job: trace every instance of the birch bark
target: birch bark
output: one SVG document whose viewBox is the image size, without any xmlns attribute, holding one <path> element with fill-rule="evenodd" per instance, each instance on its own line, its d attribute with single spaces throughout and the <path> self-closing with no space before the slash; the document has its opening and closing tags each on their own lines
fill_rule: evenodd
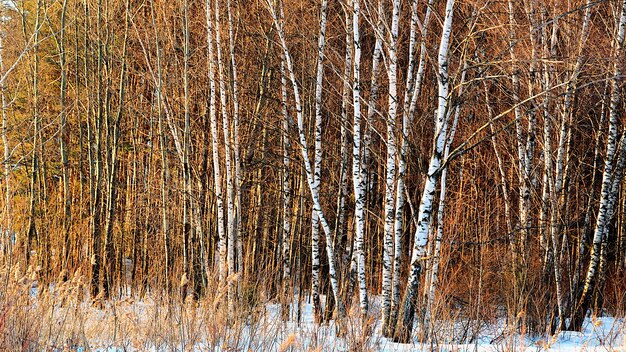
<svg viewBox="0 0 626 352">
<path fill-rule="evenodd" d="M 221 285 L 225 285 L 228 274 L 227 259 L 227 237 L 225 227 L 224 201 L 223 200 L 222 181 L 220 165 L 218 128 L 217 121 L 216 96 L 217 92 L 215 80 L 215 61 L 213 35 L 214 35 L 213 26 L 213 19 L 212 8 L 210 0 L 205 0 L 207 28 L 208 66 L 208 75 L 210 91 L 209 110 L 209 114 L 211 129 L 212 157 L 215 194 L 217 209 L 217 223 L 219 243 L 218 247 L 219 255 L 219 280 Z"/>
<path fill-rule="evenodd" d="M 229 276 L 236 274 L 235 258 L 236 252 L 235 213 L 234 209 L 235 199 L 234 180 L 232 160 L 232 147 L 230 141 L 230 119 L 227 102 L 226 80 L 224 72 L 225 69 L 222 57 L 221 26 L 219 0 L 215 0 L 214 14 L 215 26 L 214 24 L 217 66 L 220 96 L 221 118 L 224 143 L 224 154 L 227 201 L 227 252 L 228 270 Z M 233 312 L 234 308 L 236 289 L 235 280 L 229 277 L 228 282 L 228 291 L 229 311 Z"/>
<path fill-rule="evenodd" d="M 433 249 L 432 260 L 431 277 L 426 291 L 427 299 L 422 330 L 423 335 L 427 337 L 430 336 L 431 328 L 430 323 L 432 319 L 433 311 L 433 306 L 436 290 L 438 283 L 441 246 L 444 228 L 444 217 L 446 190 L 447 168 L 443 168 L 441 172 L 439 202 L 436 216 L 437 224 L 435 235 L 435 241 Z M 449 135 L 445 143 L 443 158 L 445 160 L 449 157 L 450 148 L 456 133 L 461 107 L 460 103 L 455 106 L 453 120 L 450 128 Z M 466 77 L 466 75 L 469 65 L 466 60 L 461 75 L 461 80 L 459 84 L 458 96 L 462 98 Z"/>
<path fill-rule="evenodd" d="M 617 28 L 616 47 L 614 62 L 614 71 L 611 80 L 611 91 L 609 113 L 609 126 L 606 150 L 606 156 L 603 174 L 599 207 L 594 233 L 593 242 L 590 254 L 591 258 L 580 297 L 573 312 L 569 329 L 580 330 L 586 313 L 590 306 L 593 290 L 597 282 L 597 268 L 601 258 L 601 247 L 610 221 L 614 211 L 614 207 L 617 191 L 613 185 L 614 183 L 619 184 L 622 174 L 619 168 L 620 161 L 616 162 L 615 157 L 618 152 L 617 135 L 619 108 L 621 102 L 620 85 L 623 80 L 621 67 L 624 56 L 624 41 L 626 22 L 626 0 L 621 3 L 621 13 Z M 626 151 L 626 143 L 623 136 L 619 146 L 619 152 L 623 155 Z"/>
<path fill-rule="evenodd" d="M 435 117 L 435 143 L 429 164 L 428 173 L 424 187 L 417 217 L 418 224 L 416 229 L 414 245 L 411 258 L 410 268 L 406 291 L 403 299 L 401 316 L 402 318 L 395 332 L 395 339 L 404 342 L 408 342 L 411 336 L 412 329 L 415 312 L 415 300 L 418 289 L 429 231 L 433 204 L 436 188 L 441 176 L 440 168 L 445 145 L 447 138 L 447 112 L 449 105 L 448 49 L 452 28 L 452 23 L 454 7 L 454 0 L 447 0 L 442 34 L 439 46 L 438 61 L 438 73 L 437 77 L 438 87 L 438 102 Z"/>
<path fill-rule="evenodd" d="M 351 152 L 348 138 L 349 128 L 349 109 L 352 98 L 351 98 L 352 58 L 353 47 L 352 43 L 351 12 L 346 5 L 343 6 L 344 18 L 344 23 L 346 27 L 345 40 L 346 48 L 344 58 L 344 66 L 342 91 L 341 120 L 341 153 L 340 176 L 340 192 L 337 202 L 337 222 L 335 230 L 335 236 L 338 240 L 339 246 L 338 251 L 342 251 L 338 254 L 342 268 L 342 274 L 347 267 L 349 275 L 349 248 L 347 235 L 345 230 L 346 212 L 346 200 L 349 194 L 348 187 L 348 182 L 350 174 L 349 165 Z"/>
<path fill-rule="evenodd" d="M 398 92 L 397 71 L 398 61 L 397 56 L 399 19 L 400 13 L 400 0 L 393 0 L 392 19 L 389 33 L 389 37 L 387 41 L 388 63 L 387 74 L 388 76 L 389 88 L 387 126 L 387 152 L 384 209 L 384 231 L 382 281 L 382 311 L 383 333 L 385 336 L 389 336 L 389 318 L 391 306 L 392 278 L 392 259 L 394 255 L 394 230 L 396 173 L 396 123 L 398 112 Z M 399 252 L 400 248 L 398 246 L 395 250 Z M 410 33 L 413 40 L 415 35 Z"/>
<path fill-rule="evenodd" d="M 292 192 L 289 172 L 291 163 L 290 150 L 291 145 L 289 136 L 290 124 L 287 102 L 287 79 L 285 70 L 284 55 L 281 55 L 282 59 L 280 68 L 281 72 L 281 107 L 283 120 L 282 123 L 283 164 L 283 203 L 282 216 L 283 220 L 282 237 L 282 256 L 283 278 L 283 298 L 286 302 L 291 301 L 291 283 L 290 249 L 292 206 Z M 286 322 L 289 318 L 289 303 L 284 303 L 282 309 L 282 317 Z"/>
<path fill-rule="evenodd" d="M 240 153 L 240 138 L 239 134 L 240 122 L 240 115 L 238 77 L 238 73 L 235 52 L 235 40 L 233 28 L 233 24 L 231 6 L 231 1 L 227 0 L 227 11 L 229 39 L 229 46 L 231 66 L 232 84 L 231 83 L 232 91 L 233 119 L 232 132 L 233 157 L 234 167 L 235 208 L 234 219 L 235 225 L 234 229 L 235 233 L 237 258 L 236 272 L 240 274 L 243 270 L 242 226 L 241 219 L 242 195 L 242 167 Z"/>
<path fill-rule="evenodd" d="M 365 208 L 366 204 L 365 185 L 365 179 L 362 166 L 361 123 L 361 47 L 359 21 L 360 13 L 360 0 L 352 0 L 352 7 L 353 12 L 352 23 L 353 40 L 354 54 L 353 79 L 353 105 L 354 109 L 353 118 L 353 150 L 352 155 L 353 161 L 352 172 L 355 202 L 355 255 L 359 288 L 359 302 L 361 317 L 366 318 L 368 307 L 368 301 L 366 287 L 365 264 L 364 244 L 363 240 L 365 228 Z"/>
<path fill-rule="evenodd" d="M 313 207 L 316 212 L 323 230 L 326 237 L 326 250 L 329 261 L 329 272 L 330 280 L 336 304 L 336 311 L 341 320 L 345 315 L 345 312 L 339 292 L 335 258 L 333 245 L 332 232 L 327 222 L 322 209 L 318 191 L 315 187 L 313 171 L 308 152 L 306 137 L 304 131 L 304 122 L 301 99 L 292 61 L 286 42 L 282 21 L 280 20 L 273 5 L 268 2 L 267 5 L 278 33 L 281 46 L 285 60 L 287 70 L 292 86 L 296 110 L 297 123 L 301 154 L 303 159 L 308 186 L 313 203 Z M 282 9 L 282 3 L 279 9 L 281 19 L 283 18 Z"/>
<path fill-rule="evenodd" d="M 326 34 L 327 12 L 328 0 L 322 0 L 320 11 L 320 27 L 318 40 L 315 91 L 315 115 L 314 138 L 313 179 L 313 187 L 318 195 L 319 194 L 321 181 L 322 143 L 321 145 L 322 111 L 322 93 L 324 58 L 324 52 L 326 44 Z M 319 239 L 320 221 L 319 216 L 313 208 L 312 211 L 312 235 L 311 239 L 312 257 L 312 285 L 313 307 L 316 319 L 319 323 L 321 320 L 321 305 L 319 293 L 320 275 L 319 271 L 320 267 L 319 244 Z"/>
<path fill-rule="evenodd" d="M 407 86 L 404 97 L 404 107 L 402 124 L 401 143 L 399 154 L 398 174 L 396 188 L 396 197 L 394 227 L 394 254 L 393 273 L 391 311 L 387 330 L 388 336 L 393 336 L 396 324 L 400 302 L 400 288 L 402 257 L 402 242 L 404 209 L 406 201 L 406 188 L 405 183 L 407 168 L 407 157 L 409 149 L 408 138 L 409 128 L 412 122 L 417 102 L 417 98 L 420 94 L 424 75 L 426 52 L 426 41 L 432 8 L 433 0 L 429 0 L 421 27 L 420 52 L 415 76 L 413 80 L 413 73 L 415 62 L 416 27 L 418 26 L 417 1 L 411 2 L 412 13 L 411 28 L 409 46 L 409 65 L 407 69 Z"/>
<path fill-rule="evenodd" d="M 12 253 L 12 240 L 11 236 L 12 232 L 12 208 L 11 177 L 10 145 L 8 139 L 8 108 L 6 96 L 6 86 L 4 81 L 0 81 L 0 101 L 2 113 L 2 131 L 3 153 L 3 161 L 4 179 L 5 183 L 4 187 L 5 193 L 5 222 L 3 231 L 4 253 L 4 258 L 7 258 L 10 253 Z M 5 71 L 4 62 L 4 40 L 5 34 L 3 30 L 0 33 L 0 75 L 3 75 Z"/>
</svg>

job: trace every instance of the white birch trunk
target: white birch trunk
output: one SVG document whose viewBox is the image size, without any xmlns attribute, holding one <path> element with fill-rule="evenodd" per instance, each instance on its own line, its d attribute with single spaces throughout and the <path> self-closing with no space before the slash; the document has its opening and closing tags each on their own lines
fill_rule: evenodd
<svg viewBox="0 0 626 352">
<path fill-rule="evenodd" d="M 515 18 L 515 8 L 512 0 L 508 0 L 509 18 L 509 52 L 513 65 L 513 69 L 511 75 L 514 110 L 517 151 L 519 190 L 520 194 L 519 201 L 519 220 L 520 234 L 511 233 L 511 247 L 513 258 L 514 271 L 518 274 L 519 262 L 519 256 L 524 239 L 527 235 L 529 224 L 529 203 L 530 193 L 527 155 L 527 150 L 524 144 L 524 134 L 522 124 L 522 114 L 520 102 L 520 81 L 518 72 L 520 69 L 515 52 L 516 31 L 515 30 L 516 23 Z"/>
<path fill-rule="evenodd" d="M 580 39 L 578 45 L 576 62 L 572 73 L 569 78 L 561 108 L 561 123 L 559 144 L 556 163 L 557 167 L 557 171 L 555 185 L 556 196 L 558 197 L 558 212 L 564 212 L 566 204 L 565 200 L 566 196 L 565 186 L 569 165 L 569 157 L 571 134 L 571 127 L 574 113 L 574 101 L 578 83 L 578 77 L 584 65 L 585 58 L 584 51 L 589 33 L 589 26 L 591 15 L 592 0 L 586 0 L 585 7 L 581 29 Z M 569 274 L 570 288 L 570 303 L 575 300 L 575 291 L 577 284 L 579 274 L 577 265 L 573 276 Z M 560 252 L 561 256 L 555 258 L 555 264 L 563 262 L 560 257 L 565 256 L 566 252 L 563 248 Z M 563 329 L 565 321 L 565 316 L 560 316 L 558 329 Z M 563 229 L 559 235 L 563 238 L 562 245 L 566 245 L 567 237 L 563 235 Z M 561 313 L 565 314 L 564 309 L 565 302 L 561 302 L 559 306 Z M 603 115 L 604 109 L 601 110 L 601 120 L 605 119 Z"/>
<path fill-rule="evenodd" d="M 299 91 L 299 87 L 295 75 L 293 65 L 286 42 L 285 36 L 282 23 L 278 18 L 274 6 L 268 2 L 267 5 L 278 33 L 289 76 L 292 86 L 295 103 L 299 138 L 301 154 L 303 159 L 308 186 L 313 203 L 313 207 L 319 219 L 326 238 L 326 249 L 329 262 L 329 272 L 330 280 L 336 304 L 336 309 L 340 319 L 345 316 L 344 308 L 339 294 L 339 290 L 336 267 L 336 263 L 332 236 L 332 232 L 321 207 L 319 195 L 315 187 L 312 165 L 309 158 L 306 138 L 304 130 L 304 122 L 301 99 Z M 279 9 L 282 17 L 282 5 Z"/>
<path fill-rule="evenodd" d="M 236 243 L 235 222 L 234 205 L 235 201 L 234 182 L 232 162 L 232 155 L 230 139 L 230 118 L 228 110 L 226 80 L 224 71 L 225 69 L 222 57 L 221 28 L 219 0 L 215 0 L 214 17 L 215 23 L 214 27 L 217 64 L 220 96 L 221 118 L 224 143 L 224 154 L 227 200 L 227 250 L 228 272 L 229 276 L 228 281 L 228 293 L 229 311 L 234 312 L 235 297 L 236 291 L 235 280 L 230 276 L 236 274 L 235 259 L 235 250 Z"/>
<path fill-rule="evenodd" d="M 435 117 L 435 143 L 429 165 L 427 178 L 425 182 L 417 218 L 418 223 L 415 234 L 414 246 L 412 252 L 408 282 L 402 306 L 402 319 L 396 333 L 396 338 L 404 342 L 408 341 L 411 335 L 415 310 L 415 298 L 417 294 L 429 231 L 434 198 L 437 185 L 441 176 L 440 170 L 442 158 L 447 137 L 447 118 L 449 84 L 448 67 L 448 49 L 452 28 L 452 22 L 454 6 L 454 0 L 448 0 L 446 4 L 445 16 L 438 56 L 438 102 Z"/>
<path fill-rule="evenodd" d="M 221 285 L 225 284 L 228 276 L 227 257 L 227 237 L 224 225 L 225 216 L 222 189 L 222 182 L 220 166 L 218 127 L 217 122 L 216 99 L 215 99 L 217 92 L 215 80 L 215 62 L 213 38 L 213 18 L 210 0 L 205 0 L 207 26 L 208 30 L 207 35 L 208 57 L 208 73 L 210 92 L 209 113 L 211 129 L 212 157 L 215 193 L 217 209 L 217 223 L 219 243 L 219 280 Z"/>
<path fill-rule="evenodd" d="M 394 230 L 394 255 L 391 312 L 388 324 L 388 335 L 393 336 L 396 324 L 400 302 L 400 288 L 402 257 L 403 250 L 401 250 L 403 229 L 404 208 L 406 201 L 405 196 L 406 192 L 405 181 L 407 169 L 407 158 L 409 146 L 408 141 L 409 126 L 411 125 L 417 103 L 417 98 L 420 94 L 424 75 L 426 52 L 426 40 L 430 19 L 433 0 L 429 0 L 421 30 L 420 51 L 415 78 L 413 80 L 415 41 L 417 22 L 417 1 L 412 2 L 412 11 L 411 30 L 409 46 L 409 65 L 407 69 L 407 89 L 405 90 L 401 140 L 397 181 L 396 188 L 396 196 Z M 385 321 L 383 317 L 383 325 Z"/>
<path fill-rule="evenodd" d="M 360 92 L 361 86 L 360 76 L 361 56 L 360 27 L 359 29 L 360 5 L 360 0 L 352 0 L 352 7 L 353 12 L 352 23 L 353 40 L 354 52 L 353 83 L 353 105 L 354 109 L 353 130 L 353 182 L 355 201 L 355 254 L 358 273 L 357 273 L 359 288 L 359 303 L 361 315 L 363 319 L 367 315 L 368 303 L 366 287 L 364 246 L 363 242 L 365 227 L 365 208 L 366 204 L 365 187 L 365 179 L 361 162 L 362 153 L 361 138 L 361 96 Z"/>
<path fill-rule="evenodd" d="M 5 186 L 4 184 L 5 194 L 5 207 L 4 212 L 5 216 L 4 227 L 2 230 L 4 258 L 12 252 L 12 202 L 11 187 L 10 182 L 11 176 L 10 148 L 8 138 L 8 121 L 6 91 L 6 86 L 4 81 L 0 81 L 0 101 L 2 112 L 2 139 L 4 152 L 3 156 L 4 176 Z M 5 71 L 4 62 L 4 33 L 0 31 L 0 75 L 3 75 Z"/>
<path fill-rule="evenodd" d="M 289 137 L 290 123 L 287 102 L 287 78 L 285 70 L 285 63 L 284 55 L 281 55 L 282 59 L 280 68 L 281 72 L 281 107 L 283 119 L 282 124 L 283 162 L 283 204 L 282 215 L 283 219 L 282 242 L 283 291 L 283 299 L 291 301 L 291 282 L 290 249 L 291 228 L 292 206 L 292 193 L 289 173 L 291 164 L 289 152 L 291 146 Z M 289 316 L 289 304 L 284 304 L 282 315 L 284 320 L 288 320 Z"/>
<path fill-rule="evenodd" d="M 359 150 L 360 160 L 357 161 L 360 166 L 360 181 L 362 185 L 363 194 L 359 195 L 364 199 L 363 203 L 355 203 L 355 234 L 353 240 L 353 248 L 349 272 L 348 295 L 350 295 L 355 284 L 355 276 L 357 276 L 358 263 L 357 242 L 359 239 L 363 238 L 365 229 L 367 204 L 365 200 L 369 191 L 368 178 L 368 166 L 370 158 L 371 130 L 371 122 L 377 112 L 376 108 L 378 97 L 378 76 L 380 72 L 380 63 L 382 59 L 382 53 L 383 47 L 382 40 L 382 36 L 376 34 L 375 39 L 374 50 L 372 56 L 372 65 L 370 83 L 370 93 L 367 103 L 366 119 L 364 123 L 365 131 L 361 133 L 361 126 L 358 127 L 359 131 L 358 135 L 360 144 Z M 355 61 L 353 69 L 353 75 L 357 70 L 357 64 L 359 73 L 358 82 L 359 110 L 358 115 L 353 115 L 361 121 L 361 108 L 360 103 L 362 98 L 360 91 L 361 80 L 360 76 L 361 54 L 360 46 L 358 49 L 359 59 L 357 63 L 356 56 L 357 49 L 354 45 L 354 31 L 350 40 L 355 53 Z M 377 26 L 378 33 L 383 32 L 384 26 L 380 16 Z M 355 175 L 355 162 L 353 157 L 353 168 L 352 172 L 353 186 L 354 188 L 354 182 L 359 177 Z M 360 228 L 356 217 L 357 211 L 361 214 L 360 219 L 363 221 Z M 352 18 L 351 16 L 352 25 L 354 25 L 354 6 L 351 1 Z M 382 13 L 382 3 L 378 1 L 379 13 Z M 354 104 L 354 89 L 355 83 L 353 83 L 352 98 Z M 353 141 L 353 156 L 356 150 Z M 353 76 L 353 82 L 357 82 L 357 78 Z M 355 134 L 353 125 L 353 136 Z"/>
<path fill-rule="evenodd" d="M 614 199 L 617 193 L 613 186 L 613 182 L 619 183 L 621 179 L 621 170 L 617 170 L 615 157 L 617 153 L 617 133 L 619 113 L 619 107 L 621 103 L 620 85 L 622 81 L 621 61 L 624 57 L 624 41 L 626 22 L 626 0 L 621 3 L 621 14 L 618 25 L 615 52 L 614 72 L 611 82 L 611 91 L 609 113 L 609 127 L 604 170 L 603 175 L 599 208 L 594 232 L 593 243 L 590 254 L 591 258 L 581 295 L 574 310 L 570 327 L 577 330 L 581 329 L 583 319 L 590 304 L 592 292 L 595 287 L 597 279 L 597 269 L 600 261 L 601 247 L 609 223 L 614 211 Z M 622 138 L 620 145 L 620 153 L 626 154 L 624 138 Z"/>
<path fill-rule="evenodd" d="M 566 162 L 568 158 L 568 150 L 570 131 L 569 127 L 572 123 L 573 105 L 574 96 L 577 84 L 577 80 L 584 63 L 584 59 L 583 52 L 588 35 L 589 27 L 591 2 L 588 0 L 586 4 L 586 8 L 583 20 L 576 62 L 567 85 L 563 103 L 561 105 L 560 127 L 556 163 L 556 168 L 553 182 L 548 182 L 554 184 L 551 194 L 551 233 L 555 280 L 556 286 L 557 302 L 559 314 L 559 322 L 556 327 L 557 331 L 561 330 L 564 326 L 565 320 L 565 315 L 562 288 L 561 258 L 563 253 L 559 248 L 559 244 L 563 242 L 563 231 L 557 222 L 563 212 L 565 204 L 565 200 L 564 187 L 566 175 Z M 550 54 L 552 58 L 556 57 L 556 50 L 558 22 L 555 20 L 553 25 Z M 551 178 L 553 174 L 549 174 Z"/>
<path fill-rule="evenodd" d="M 230 58 L 231 63 L 232 87 L 233 121 L 233 134 L 232 132 L 233 142 L 234 181 L 235 195 L 235 207 L 234 220 L 235 224 L 234 228 L 236 241 L 236 247 L 237 259 L 236 272 L 240 274 L 243 270 L 242 226 L 241 220 L 242 192 L 241 188 L 242 184 L 242 176 L 240 150 L 239 125 L 240 118 L 239 95 L 237 66 L 235 52 L 235 47 L 231 8 L 231 1 L 227 0 L 227 6 Z"/>
<path fill-rule="evenodd" d="M 549 110 L 551 102 L 551 93 L 547 93 L 544 97 L 543 107 L 544 119 L 544 154 L 545 172 L 547 176 L 550 211 L 550 219 L 548 226 L 552 247 L 552 262 L 555 279 L 555 285 L 559 318 L 559 322 L 557 326 L 557 330 L 561 329 L 564 323 L 563 318 L 564 316 L 561 281 L 561 273 L 559 260 L 560 230 L 560 226 L 558 222 L 559 216 L 559 207 L 557 199 L 561 185 L 562 163 L 557 165 L 556 174 L 554 169 L 552 151 L 552 143 L 551 120 L 553 117 Z M 544 53 L 545 57 L 550 57 L 555 55 L 556 34 L 558 21 L 553 21 L 552 34 L 548 42 L 547 26 L 542 27 L 543 32 L 542 39 L 544 43 Z M 551 80 L 554 75 L 554 64 L 544 64 L 543 87 L 544 91 L 549 92 L 553 89 Z M 561 136 L 559 137 L 558 150 L 557 152 L 561 157 L 564 150 L 564 138 L 563 129 L 561 129 Z"/>
<path fill-rule="evenodd" d="M 394 241 L 395 197 L 396 175 L 396 126 L 398 111 L 397 52 L 398 42 L 398 33 L 400 10 L 400 0 L 394 0 L 393 4 L 391 28 L 389 34 L 387 49 L 388 53 L 388 67 L 387 71 L 389 87 L 387 126 L 387 151 L 384 214 L 383 264 L 382 273 L 382 313 L 383 335 L 389 336 L 388 326 L 391 307 L 392 277 L 392 259 L 394 256 Z M 400 252 L 399 246 L 396 251 Z"/>
<path fill-rule="evenodd" d="M 430 336 L 431 327 L 430 323 L 432 316 L 433 305 L 439 276 L 439 270 L 441 246 L 442 236 L 443 238 L 446 189 L 447 168 L 442 168 L 441 175 L 439 202 L 436 216 L 437 218 L 437 226 L 435 236 L 435 241 L 433 249 L 431 275 L 427 289 L 427 300 L 422 331 L 425 336 Z M 448 158 L 451 145 L 454 139 L 459 118 L 460 112 L 460 104 L 454 109 L 454 118 L 450 129 L 449 136 L 446 142 L 444 150 L 444 160 Z M 466 74 L 468 68 L 468 64 L 466 61 L 461 76 L 461 81 L 459 85 L 458 96 L 462 97 Z"/>
<path fill-rule="evenodd" d="M 548 215 L 550 206 L 550 198 L 548 183 L 548 175 L 545 169 L 545 162 L 544 165 L 542 179 L 541 207 L 539 216 L 540 232 L 540 244 L 543 251 L 543 266 L 542 271 L 546 277 L 549 270 L 549 264 L 551 260 L 552 248 L 551 250 L 549 231 Z"/>
<path fill-rule="evenodd" d="M 591 193 L 587 201 L 584 223 L 582 231 L 578 238 L 577 261 L 573 280 L 574 284 L 571 290 L 574 297 L 570 302 L 575 302 L 579 291 L 581 276 L 584 269 L 584 260 L 586 253 L 590 227 L 592 223 L 593 209 L 596 198 L 596 175 L 601 163 L 600 157 L 602 141 L 603 128 L 608 111 L 609 91 L 611 83 L 608 78 L 605 84 L 600 112 L 599 128 L 595 137 L 594 155 L 592 171 L 594 176 L 590 187 Z"/>
<path fill-rule="evenodd" d="M 315 117 L 314 140 L 313 179 L 313 186 L 317 194 L 319 194 L 321 181 L 322 143 L 321 145 L 322 111 L 322 98 L 324 58 L 324 51 L 326 43 L 326 37 L 327 10 L 328 0 L 322 0 L 320 12 L 320 28 L 318 40 L 315 92 Z M 313 308 L 318 322 L 321 315 L 321 306 L 319 294 L 320 275 L 319 271 L 320 267 L 319 246 L 319 233 L 320 227 L 318 214 L 313 208 L 311 216 L 312 220 L 312 282 Z"/>
<path fill-rule="evenodd" d="M 379 87 L 378 78 L 380 71 L 380 63 L 382 59 L 382 36 L 376 34 L 375 39 L 374 50 L 372 56 L 372 65 L 370 83 L 370 94 L 368 98 L 367 105 L 366 119 L 364 123 L 365 131 L 359 133 L 359 139 L 361 142 L 359 163 L 361 170 L 361 181 L 363 185 L 363 193 L 361 196 L 366 199 L 367 194 L 370 190 L 367 183 L 368 177 L 368 168 L 370 157 L 371 131 L 371 122 L 377 112 L 376 107 L 376 103 L 378 99 L 378 89 Z M 364 235 L 366 219 L 366 209 L 367 205 L 364 201 L 362 209 L 357 209 L 355 203 L 355 234 L 353 240 L 353 249 L 350 263 L 348 289 L 348 296 L 353 290 L 358 267 L 357 261 L 357 240 L 362 237 L 360 233 Z M 358 65 L 359 79 L 359 111 L 358 116 L 360 120 L 362 114 L 360 104 L 361 97 L 360 90 L 360 61 L 361 51 L 360 47 L 358 48 L 359 56 L 359 62 L 356 61 L 356 54 L 357 48 L 354 47 L 354 33 L 352 31 L 351 44 L 355 53 L 355 62 L 352 70 L 354 75 Z M 356 211 L 363 213 L 362 219 L 363 223 L 362 228 L 357 228 Z M 384 30 L 384 26 L 380 16 L 377 26 L 378 34 Z M 354 22 L 354 4 L 350 2 L 352 14 L 350 21 Z M 379 13 L 382 13 L 382 3 L 378 1 Z M 355 178 L 354 169 L 354 158 L 353 161 L 353 187 Z M 354 88 L 352 94 L 352 101 L 354 104 Z M 358 81 L 353 76 L 353 82 Z M 353 145 L 353 155 L 354 153 L 354 143 Z M 361 128 L 359 125 L 359 132 Z"/>
</svg>

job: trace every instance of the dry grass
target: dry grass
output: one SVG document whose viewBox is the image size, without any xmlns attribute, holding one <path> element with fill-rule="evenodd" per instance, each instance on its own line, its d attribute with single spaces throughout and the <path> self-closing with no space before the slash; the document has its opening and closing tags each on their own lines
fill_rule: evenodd
<svg viewBox="0 0 626 352">
<path fill-rule="evenodd" d="M 225 292 L 226 288 L 217 284 L 217 278 L 210 276 L 206 295 L 199 299 L 168 299 L 163 295 L 153 292 L 140 300 L 131 295 L 99 304 L 93 304 L 88 296 L 88 278 L 76 272 L 66 281 L 41 287 L 37 279 L 37 270 L 30 268 L 24 273 L 14 266 L 7 277 L 7 269 L 0 273 L 1 284 L 0 317 L 0 351 L 89 351 L 116 348 L 125 351 L 265 351 L 269 350 L 284 351 L 316 350 L 325 351 L 353 346 L 352 350 L 373 350 L 373 340 L 360 329 L 361 324 L 357 314 L 351 314 L 347 320 L 345 339 L 334 338 L 338 330 L 334 323 L 319 325 L 309 323 L 283 322 L 280 318 L 279 305 L 266 299 L 265 295 L 241 282 L 240 291 L 248 298 L 237 303 L 235 312 L 229 312 Z M 375 324 L 374 318 L 368 324 Z"/>
<path fill-rule="evenodd" d="M 90 351 L 114 348 L 124 351 L 291 351 L 373 351 L 390 347 L 380 334 L 380 308 L 376 300 L 372 301 L 371 312 L 364 323 L 355 304 L 339 326 L 333 321 L 316 325 L 309 320 L 284 322 L 280 318 L 280 298 L 270 301 L 263 292 L 240 281 L 240 295 L 248 298 L 237 303 L 235 312 L 229 312 L 224 287 L 217 284 L 217 277 L 209 277 L 207 294 L 199 300 L 168 299 L 163 295 L 153 292 L 141 299 L 135 299 L 132 295 L 106 302 L 100 306 L 93 304 L 88 296 L 88 280 L 80 272 L 74 273 L 68 280 L 42 288 L 37 281 L 37 269 L 30 268 L 24 273 L 15 268 L 0 271 L 0 351 Z M 476 342 L 479 335 L 484 337 L 489 329 L 500 328 L 491 334 L 499 341 L 494 350 L 511 351 L 520 350 L 525 343 L 528 348 L 546 348 L 554 345 L 555 340 L 541 339 L 528 343 L 512 325 L 502 324 L 497 317 L 478 314 L 479 320 L 467 314 L 471 307 L 459 308 L 441 296 L 435 302 L 432 335 L 421 345 L 403 345 L 404 349 L 442 350 Z M 593 337 L 609 348 L 626 344 L 626 327 L 621 320 L 615 320 L 614 326 L 607 328 L 601 319 L 592 319 Z M 312 315 L 305 313 L 307 320 Z"/>
</svg>

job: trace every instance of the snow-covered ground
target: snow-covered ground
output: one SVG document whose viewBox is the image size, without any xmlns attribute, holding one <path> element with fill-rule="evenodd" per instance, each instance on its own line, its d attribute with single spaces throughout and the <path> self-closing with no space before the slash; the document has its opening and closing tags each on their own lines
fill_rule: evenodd
<svg viewBox="0 0 626 352">
<path fill-rule="evenodd" d="M 341 337 L 337 337 L 335 322 L 318 325 L 313 322 L 312 305 L 304 299 L 298 304 L 291 305 L 291 320 L 285 323 L 280 318 L 280 305 L 271 303 L 260 306 L 256 313 L 247 317 L 240 315 L 228 329 L 227 317 L 212 302 L 165 305 L 149 299 L 137 300 L 128 298 L 107 304 L 106 308 L 98 309 L 86 302 L 63 306 L 53 303 L 52 323 L 42 322 L 42 326 L 61 324 L 66 325 L 40 331 L 39 340 L 43 342 L 44 350 L 85 352 L 92 351 L 282 351 L 494 351 L 626 351 L 626 319 L 610 317 L 587 317 L 582 332 L 562 332 L 555 336 L 539 336 L 519 333 L 508 325 L 505 319 L 478 323 L 471 321 L 436 321 L 434 333 L 435 341 L 421 344 L 415 339 L 412 344 L 399 344 L 382 337 L 378 319 L 380 307 L 375 299 L 371 306 L 372 316 L 372 334 L 363 334 L 358 314 L 348 314 Z M 47 316 L 44 310 L 30 317 Z M 300 317 L 299 323 L 297 317 L 298 305 Z"/>
<path fill-rule="evenodd" d="M 502 320 L 491 324 L 474 324 L 466 322 L 457 322 L 453 324 L 440 323 L 436 332 L 439 341 L 424 343 L 415 341 L 411 344 L 403 344 L 395 343 L 381 336 L 379 323 L 377 324 L 372 336 L 362 341 L 360 336 L 350 336 L 350 322 L 348 326 L 348 335 L 344 338 L 335 338 L 334 327 L 326 325 L 319 327 L 313 324 L 312 306 L 305 303 L 302 307 L 302 320 L 300 325 L 288 323 L 285 330 L 292 336 L 286 339 L 292 338 L 291 346 L 296 350 L 321 350 L 352 351 L 350 342 L 365 342 L 358 350 L 363 349 L 375 351 L 491 351 L 495 352 L 504 351 L 626 351 L 626 320 L 610 317 L 590 317 L 586 319 L 582 332 L 562 332 L 555 336 L 522 336 L 518 333 L 507 333 L 506 322 Z M 278 321 L 280 307 L 276 305 L 267 305 L 267 321 Z M 276 350 L 281 350 L 279 343 Z M 475 335 L 474 339 L 468 335 Z"/>
</svg>

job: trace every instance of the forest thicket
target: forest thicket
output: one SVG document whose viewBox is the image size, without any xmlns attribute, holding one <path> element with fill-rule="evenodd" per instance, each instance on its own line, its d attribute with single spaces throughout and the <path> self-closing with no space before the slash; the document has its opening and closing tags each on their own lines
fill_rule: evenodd
<svg viewBox="0 0 626 352">
<path fill-rule="evenodd" d="M 623 315 L 626 305 L 626 188 L 622 179 L 626 161 L 625 68 L 626 0 L 314 0 L 122 0 L 15 0 L 0 4 L 0 78 L 2 118 L 1 294 L 4 298 L 12 282 L 26 273 L 38 283 L 39 291 L 80 277 L 78 294 L 97 305 L 126 295 L 198 300 L 218 290 L 217 303 L 235 317 L 235 311 L 271 300 L 284 304 L 283 319 L 293 319 L 288 304 L 310 294 L 317 322 L 358 314 L 364 326 L 372 319 L 371 301 L 379 299 L 383 335 L 402 342 L 429 338 L 434 322 L 444 314 L 478 320 L 506 316 L 517 328 L 538 331 L 580 330 L 586 313 Z"/>
</svg>

